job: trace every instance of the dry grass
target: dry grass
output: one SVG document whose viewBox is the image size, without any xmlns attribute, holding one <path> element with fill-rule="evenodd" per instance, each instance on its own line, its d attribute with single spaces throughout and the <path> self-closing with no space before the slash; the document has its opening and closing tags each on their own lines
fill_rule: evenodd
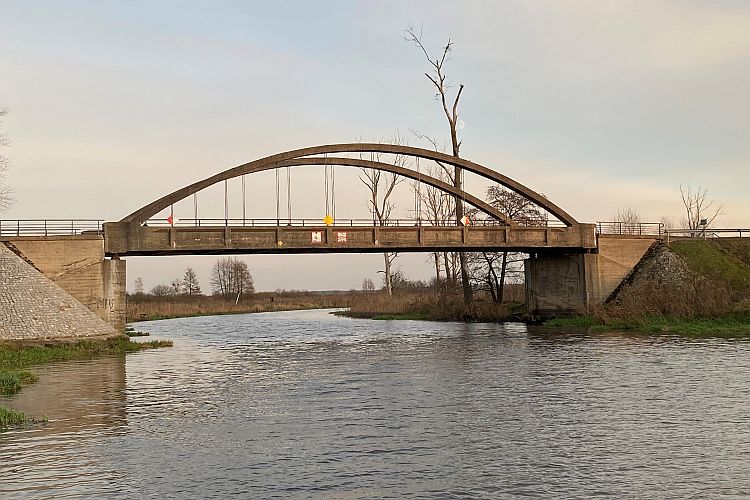
<svg viewBox="0 0 750 500">
<path fill-rule="evenodd" d="M 614 300 L 605 305 L 592 308 L 589 313 L 602 322 L 607 324 L 625 320 L 632 322 L 651 321 L 656 317 L 668 317 L 674 320 L 718 317 L 750 310 L 750 267 L 739 257 L 746 246 L 731 247 L 729 251 L 718 244 L 697 240 L 674 242 L 667 251 L 665 246 L 661 253 L 669 253 L 678 260 L 671 260 L 670 265 L 656 273 L 651 273 L 632 281 L 622 288 Z M 668 262 L 663 259 L 659 262 Z"/>
<path fill-rule="evenodd" d="M 351 300 L 349 316 L 381 319 L 421 319 L 445 321 L 505 321 L 511 318 L 511 312 L 508 306 L 496 304 L 480 293 L 476 295 L 474 303 L 469 306 L 463 304 L 462 296 L 455 294 L 438 294 L 429 291 L 402 293 L 391 296 L 381 293 L 363 294 Z"/>
<path fill-rule="evenodd" d="M 263 292 L 247 297 L 238 303 L 227 301 L 219 297 L 207 296 L 189 297 L 185 296 L 169 297 L 155 297 L 145 296 L 141 297 L 129 296 L 126 315 L 128 321 L 150 320 L 193 316 L 248 313 L 323 308 L 347 307 L 352 297 L 356 296 L 359 292 L 329 294 L 296 292 L 270 293 Z"/>
</svg>

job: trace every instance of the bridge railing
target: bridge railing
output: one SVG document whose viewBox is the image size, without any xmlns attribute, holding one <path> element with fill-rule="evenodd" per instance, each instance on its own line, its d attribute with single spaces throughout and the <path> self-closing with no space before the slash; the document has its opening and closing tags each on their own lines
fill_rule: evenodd
<svg viewBox="0 0 750 500">
<path fill-rule="evenodd" d="M 171 223 L 165 219 L 149 219 L 145 224 L 152 227 L 169 227 L 173 226 L 178 228 L 197 227 L 215 227 L 219 226 L 242 227 L 273 227 L 282 226 L 317 227 L 326 225 L 322 219 L 310 218 L 297 218 L 287 219 L 263 218 L 245 219 L 203 218 L 199 219 L 176 219 Z M 453 221 L 435 223 L 426 219 L 393 219 L 386 221 L 382 224 L 372 219 L 337 218 L 332 225 L 339 226 L 362 227 L 385 226 L 397 227 L 432 226 L 438 226 L 442 227 L 456 225 Z M 518 224 L 522 225 L 541 227 L 565 227 L 565 223 L 555 220 L 535 220 L 523 221 Z M 470 221 L 469 226 L 506 226 L 502 221 L 477 219 Z"/>
<path fill-rule="evenodd" d="M 103 220 L 83 219 L 26 219 L 0 220 L 0 236 L 45 236 L 78 235 L 84 233 L 103 234 Z"/>
<path fill-rule="evenodd" d="M 672 238 L 701 238 L 706 239 L 710 238 L 733 237 L 750 237 L 750 228 L 702 228 L 700 229 L 666 229 L 665 233 L 668 242 Z"/>
<path fill-rule="evenodd" d="M 663 223 L 655 222 L 629 222 L 610 221 L 606 222 L 597 222 L 596 225 L 597 234 L 604 235 L 622 235 L 645 236 L 663 236 L 665 229 Z"/>
<path fill-rule="evenodd" d="M 750 237 L 750 229 L 742 228 L 704 228 L 696 229 L 674 228 L 665 228 L 663 223 L 634 223 L 611 221 L 613 222 L 596 222 L 597 234 L 604 235 L 626 235 L 659 236 L 667 239 L 668 242 L 670 238 L 694 238 L 698 237 L 703 238 L 736 237 Z"/>
</svg>

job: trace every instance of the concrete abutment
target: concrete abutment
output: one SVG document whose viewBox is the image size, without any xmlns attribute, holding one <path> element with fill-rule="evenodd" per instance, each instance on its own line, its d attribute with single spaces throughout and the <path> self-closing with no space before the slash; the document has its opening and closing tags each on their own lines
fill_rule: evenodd
<svg viewBox="0 0 750 500">
<path fill-rule="evenodd" d="M 58 286 L 119 332 L 124 332 L 126 311 L 126 261 L 117 258 L 107 259 L 104 253 L 104 238 L 100 235 L 73 235 L 67 236 L 26 237 L 3 238 L 15 248 L 22 257 Z"/>
<path fill-rule="evenodd" d="M 525 261 L 526 299 L 529 314 L 534 317 L 550 317 L 558 315 L 585 312 L 592 306 L 604 303 L 614 291 L 628 276 L 650 248 L 657 242 L 655 237 L 619 236 L 598 236 L 597 252 L 585 253 L 536 253 Z"/>
</svg>

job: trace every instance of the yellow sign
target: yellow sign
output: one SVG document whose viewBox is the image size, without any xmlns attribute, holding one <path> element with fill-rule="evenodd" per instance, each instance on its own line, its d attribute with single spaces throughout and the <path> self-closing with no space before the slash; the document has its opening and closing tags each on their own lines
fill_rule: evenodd
<svg viewBox="0 0 750 500">
<path fill-rule="evenodd" d="M 323 220 L 323 221 L 327 226 L 331 226 L 334 222 L 334 220 L 330 215 L 326 215 Z"/>
</svg>

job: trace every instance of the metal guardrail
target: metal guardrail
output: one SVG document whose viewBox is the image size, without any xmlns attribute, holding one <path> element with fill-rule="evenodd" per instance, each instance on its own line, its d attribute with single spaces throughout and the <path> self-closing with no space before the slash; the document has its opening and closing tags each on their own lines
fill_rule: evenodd
<svg viewBox="0 0 750 500">
<path fill-rule="evenodd" d="M 665 231 L 663 223 L 641 222 L 635 223 L 612 221 L 607 222 L 597 222 L 596 225 L 597 234 L 612 235 L 655 236 L 663 236 Z"/>
<path fill-rule="evenodd" d="M 703 239 L 727 237 L 750 237 L 750 228 L 703 228 L 699 229 L 666 229 L 665 233 L 668 243 L 671 238 L 701 238 Z"/>
<path fill-rule="evenodd" d="M 0 220 L 0 236 L 45 236 L 78 235 L 85 233 L 103 234 L 103 220 L 83 219 L 27 219 L 25 220 Z"/>
<path fill-rule="evenodd" d="M 663 223 L 638 223 L 616 222 L 596 222 L 597 234 L 604 235 L 628 235 L 659 236 L 668 239 L 677 237 L 684 238 L 713 238 L 737 236 L 742 237 L 750 237 L 750 229 L 740 228 L 705 228 L 695 229 L 673 228 L 665 228 Z"/>
</svg>

